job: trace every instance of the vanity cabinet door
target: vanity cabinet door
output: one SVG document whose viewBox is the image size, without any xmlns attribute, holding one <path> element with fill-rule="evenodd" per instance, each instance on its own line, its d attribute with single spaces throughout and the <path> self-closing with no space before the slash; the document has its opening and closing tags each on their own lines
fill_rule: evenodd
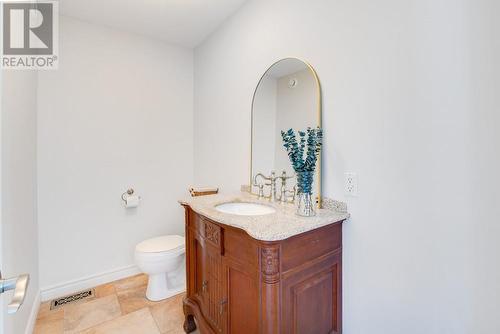
<svg viewBox="0 0 500 334">
<path fill-rule="evenodd" d="M 218 333 L 225 333 L 226 321 L 226 304 L 227 302 L 224 283 L 223 274 L 222 258 L 218 249 L 208 246 L 206 254 L 207 256 L 208 291 L 206 309 L 204 312 L 205 318 L 209 321 L 213 328 Z"/>
<path fill-rule="evenodd" d="M 195 257 L 194 266 L 195 276 L 195 293 L 194 297 L 198 300 L 201 308 L 204 313 L 205 311 L 208 299 L 208 290 L 209 280 L 207 258 L 207 253 L 206 246 L 203 240 L 196 238 L 195 241 L 194 253 Z"/>
<path fill-rule="evenodd" d="M 308 333 L 318 333 L 341 334 L 341 253 L 328 257 L 307 269 L 298 271 L 293 274 L 282 281 L 282 319 L 283 333 L 299 334 Z"/>
<path fill-rule="evenodd" d="M 227 302 L 225 312 L 227 319 L 227 333 L 236 334 L 250 333 L 255 334 L 259 333 L 259 285 L 257 280 L 246 272 L 242 266 L 232 263 L 224 266 L 226 295 L 227 295 Z"/>
</svg>

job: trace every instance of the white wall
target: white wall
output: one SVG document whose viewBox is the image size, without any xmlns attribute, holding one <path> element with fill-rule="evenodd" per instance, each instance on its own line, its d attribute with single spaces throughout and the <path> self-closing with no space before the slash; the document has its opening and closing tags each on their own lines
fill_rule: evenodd
<svg viewBox="0 0 500 334">
<path fill-rule="evenodd" d="M 309 61 L 318 72 L 323 88 L 323 117 L 325 133 L 324 160 L 324 195 L 348 202 L 352 218 L 344 227 L 344 333 L 349 334 L 401 334 L 424 333 L 429 334 L 494 333 L 500 331 L 500 320 L 497 313 L 500 298 L 498 258 L 499 168 L 498 150 L 499 58 L 498 30 L 499 4 L 488 0 L 411 0 L 353 1 L 255 0 L 246 5 L 195 51 L 195 181 L 235 189 L 247 181 L 250 143 L 250 110 L 253 91 L 262 73 L 276 60 L 294 55 Z M 346 198 L 343 194 L 343 174 L 349 170 L 359 174 L 359 198 Z"/>
<path fill-rule="evenodd" d="M 473 241 L 468 249 L 473 249 L 472 276 L 467 279 L 473 284 L 471 310 L 481 333 L 493 333 L 500 332 L 498 313 L 500 297 L 500 266 L 498 262 L 500 229 L 499 219 L 500 215 L 500 178 L 498 172 L 500 168 L 500 157 L 498 153 L 500 115 L 499 111 L 500 63 L 500 22 L 498 18 L 500 11 L 500 2 L 483 0 L 476 3 L 468 8 L 471 18 L 468 36 L 470 43 L 468 55 L 469 62 L 475 66 L 470 69 L 468 77 L 470 90 L 468 124 L 466 130 L 470 132 L 465 147 L 471 158 L 468 164 L 473 171 L 470 181 L 471 195 L 472 199 L 469 205 L 474 209 L 473 218 L 467 223 L 473 228 L 470 235 L 466 237 L 466 242 Z"/>
<path fill-rule="evenodd" d="M 39 155 L 38 161 L 41 287 L 45 288 L 73 280 L 134 264 L 133 253 L 136 244 L 149 237 L 174 233 L 184 235 L 183 211 L 176 199 L 186 194 L 193 177 L 193 61 L 191 50 L 176 47 L 135 35 L 63 17 L 60 21 L 60 61 L 58 70 L 40 73 L 38 101 L 39 112 L 38 129 Z M 120 195 L 129 187 L 133 187 L 144 200 L 137 209 L 125 210 Z"/>
<path fill-rule="evenodd" d="M 26 273 L 30 274 L 30 282 L 24 304 L 15 315 L 2 314 L 4 318 L 4 328 L 0 329 L 0 333 L 24 334 L 32 309 L 35 313 L 38 306 L 36 302 L 39 290 L 38 235 L 36 212 L 36 121 L 37 72 L 33 71 L 10 71 L 2 71 L 1 76 L 1 189 L 1 219 L 0 224 L 1 234 L 1 271 L 4 278 L 17 276 Z M 0 301 L 5 305 L 11 302 L 12 292 L 7 292 L 1 295 Z M 2 313 L 7 309 L 3 307 Z"/>
</svg>

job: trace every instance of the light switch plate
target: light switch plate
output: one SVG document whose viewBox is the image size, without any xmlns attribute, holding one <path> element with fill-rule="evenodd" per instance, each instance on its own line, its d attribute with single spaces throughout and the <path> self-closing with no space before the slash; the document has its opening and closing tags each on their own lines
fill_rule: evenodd
<svg viewBox="0 0 500 334">
<path fill-rule="evenodd" d="M 348 172 L 347 172 L 343 175 L 345 175 L 345 193 L 346 195 L 355 197 L 358 196 L 358 177 L 356 173 Z"/>
</svg>

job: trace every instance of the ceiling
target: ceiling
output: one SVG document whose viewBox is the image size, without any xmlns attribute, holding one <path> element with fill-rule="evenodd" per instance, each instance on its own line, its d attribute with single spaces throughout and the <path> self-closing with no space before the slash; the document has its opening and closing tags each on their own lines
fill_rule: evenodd
<svg viewBox="0 0 500 334">
<path fill-rule="evenodd" d="M 195 47 L 200 43 L 224 21 L 241 7 L 246 0 L 60 0 L 60 14 L 72 17 L 93 23 L 101 24 L 127 31 L 144 35 L 171 43 L 187 47 Z"/>
</svg>

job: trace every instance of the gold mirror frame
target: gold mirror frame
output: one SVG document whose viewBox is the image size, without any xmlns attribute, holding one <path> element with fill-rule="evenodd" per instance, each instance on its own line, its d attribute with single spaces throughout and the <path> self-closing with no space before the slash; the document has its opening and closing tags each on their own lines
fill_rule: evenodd
<svg viewBox="0 0 500 334">
<path fill-rule="evenodd" d="M 253 164 L 253 147 L 254 107 L 255 100 L 257 91 L 260 84 L 268 72 L 277 64 L 288 59 L 293 59 L 304 63 L 311 72 L 315 80 L 317 88 L 317 125 L 322 128 L 322 94 L 320 80 L 315 70 L 310 63 L 297 57 L 286 57 L 276 61 L 270 66 L 267 69 L 260 78 L 257 84 L 253 94 L 251 108 L 251 116 L 250 139 L 251 137 L 250 146 L 250 171 L 248 191 L 253 195 L 253 172 L 252 168 Z M 317 187 L 317 193 L 316 202 L 318 207 L 321 208 L 322 198 L 322 159 L 323 149 L 322 149 L 318 158 L 317 173 L 319 180 Z"/>
</svg>

